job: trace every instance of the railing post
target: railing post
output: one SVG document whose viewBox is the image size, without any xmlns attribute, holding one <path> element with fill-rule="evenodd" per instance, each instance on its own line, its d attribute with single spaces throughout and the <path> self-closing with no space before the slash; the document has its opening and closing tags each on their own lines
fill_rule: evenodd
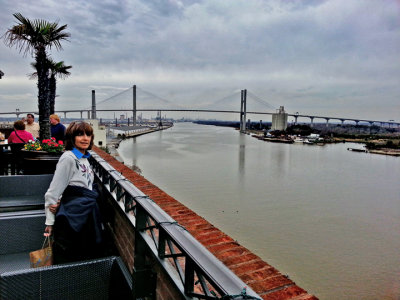
<svg viewBox="0 0 400 300">
<path fill-rule="evenodd" d="M 185 272 L 184 290 L 186 295 L 190 295 L 193 294 L 194 290 L 194 268 L 195 266 L 192 260 L 188 257 L 186 257 Z"/>
<path fill-rule="evenodd" d="M 155 272 L 152 271 L 150 266 L 146 262 L 146 257 L 147 245 L 142 236 L 141 235 L 141 231 L 144 231 L 146 227 L 146 220 L 147 218 L 145 210 L 140 206 L 136 206 L 136 211 L 135 237 L 134 260 L 134 267 L 132 275 L 133 283 L 133 298 L 136 299 L 146 297 L 146 299 L 156 299 L 156 281 L 157 277 Z"/>
<path fill-rule="evenodd" d="M 165 231 L 161 228 L 159 228 L 158 247 L 158 255 L 160 258 L 164 258 L 165 254 L 165 249 L 166 249 L 165 245 L 166 241 L 166 236 Z"/>
</svg>

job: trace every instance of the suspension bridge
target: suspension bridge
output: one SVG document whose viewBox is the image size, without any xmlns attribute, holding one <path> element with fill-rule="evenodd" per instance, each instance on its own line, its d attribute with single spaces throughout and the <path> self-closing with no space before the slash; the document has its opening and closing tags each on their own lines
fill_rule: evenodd
<svg viewBox="0 0 400 300">
<path fill-rule="evenodd" d="M 56 110 L 56 113 L 63 115 L 65 119 L 72 114 L 80 114 L 80 118 L 96 118 L 97 114 L 102 112 L 107 113 L 132 113 L 132 117 L 135 123 L 137 112 L 156 112 L 160 114 L 164 112 L 176 112 L 234 114 L 239 115 L 241 124 L 245 124 L 247 115 L 272 115 L 276 113 L 277 107 L 269 103 L 249 90 L 241 90 L 200 106 L 191 105 L 191 107 L 187 107 L 180 105 L 173 101 L 164 98 L 134 85 L 102 100 L 96 102 L 94 89 L 92 92 L 92 107 L 76 108 Z M 387 121 L 356 118 L 303 114 L 297 113 L 287 113 L 287 116 L 293 118 L 296 125 L 301 118 L 304 123 L 310 123 L 311 127 L 316 119 L 323 120 L 328 125 L 330 121 L 335 121 L 341 123 L 342 125 L 346 122 L 354 122 L 357 126 L 360 123 L 366 123 L 370 125 L 394 127 L 395 126 L 400 127 L 400 123 L 391 120 Z M 33 112 L 16 110 L 17 111 L 4 112 L 0 112 L 0 115 L 14 115 L 18 116 Z M 249 103 L 255 110 L 246 110 Z M 240 111 L 234 108 L 239 107 L 240 102 Z M 202 98 L 201 102 L 205 102 Z"/>
</svg>

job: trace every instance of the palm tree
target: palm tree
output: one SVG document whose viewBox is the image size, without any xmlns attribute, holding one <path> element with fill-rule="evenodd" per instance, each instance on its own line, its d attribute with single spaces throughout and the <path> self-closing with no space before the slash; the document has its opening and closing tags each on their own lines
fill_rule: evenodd
<svg viewBox="0 0 400 300">
<path fill-rule="evenodd" d="M 57 81 L 57 77 L 64 79 L 68 77 L 71 73 L 68 70 L 72 68 L 72 66 L 65 66 L 64 61 L 56 62 L 50 58 L 48 58 L 46 64 L 46 65 L 50 72 L 49 85 L 49 95 L 50 115 L 55 113 L 55 108 L 56 86 Z M 32 67 L 37 71 L 29 75 L 32 78 L 37 78 L 38 74 L 37 69 L 37 64 L 35 63 L 31 63 Z"/>
<path fill-rule="evenodd" d="M 12 14 L 19 22 L 7 31 L 3 36 L 5 44 L 10 47 L 16 46 L 25 55 L 29 53 L 35 57 L 38 82 L 38 102 L 39 118 L 40 132 L 39 134 L 41 139 L 50 138 L 50 125 L 49 121 L 50 109 L 50 103 L 49 98 L 50 88 L 49 69 L 47 65 L 47 48 L 51 49 L 53 46 L 58 50 L 62 50 L 61 41 L 66 39 L 71 35 L 65 31 L 68 25 L 59 26 L 57 21 L 52 23 L 45 20 L 37 19 L 32 21 L 24 17 L 19 13 Z"/>
<path fill-rule="evenodd" d="M 51 61 L 50 71 L 51 69 L 50 84 L 50 114 L 54 114 L 55 110 L 55 106 L 56 88 L 57 77 L 63 79 L 67 78 L 71 73 L 68 70 L 72 68 L 72 66 L 66 66 L 63 61 L 57 62 Z"/>
</svg>

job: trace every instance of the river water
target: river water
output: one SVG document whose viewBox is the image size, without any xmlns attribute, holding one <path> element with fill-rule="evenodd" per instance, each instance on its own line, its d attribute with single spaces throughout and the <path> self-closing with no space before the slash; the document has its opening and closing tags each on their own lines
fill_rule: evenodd
<svg viewBox="0 0 400 300">
<path fill-rule="evenodd" d="M 314 146 L 299 144 L 280 144 L 263 142 L 230 128 L 183 123 L 177 123 L 173 128 L 123 141 L 117 151 L 127 165 L 137 165 L 141 170 L 144 177 L 193 210 L 296 282 L 300 286 L 321 299 L 400 299 L 400 158 L 347 151 L 348 147 L 362 147 L 355 144 L 334 144 L 322 146 Z"/>
</svg>

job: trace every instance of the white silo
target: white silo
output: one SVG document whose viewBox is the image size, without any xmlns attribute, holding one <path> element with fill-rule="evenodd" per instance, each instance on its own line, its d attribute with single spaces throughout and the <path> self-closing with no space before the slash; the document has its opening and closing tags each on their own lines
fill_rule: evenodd
<svg viewBox="0 0 400 300">
<path fill-rule="evenodd" d="M 283 131 L 286 130 L 287 126 L 287 124 L 288 114 L 284 111 L 284 107 L 282 106 L 280 106 L 276 113 L 272 114 L 272 124 L 271 129 L 272 131 L 277 130 Z"/>
</svg>

